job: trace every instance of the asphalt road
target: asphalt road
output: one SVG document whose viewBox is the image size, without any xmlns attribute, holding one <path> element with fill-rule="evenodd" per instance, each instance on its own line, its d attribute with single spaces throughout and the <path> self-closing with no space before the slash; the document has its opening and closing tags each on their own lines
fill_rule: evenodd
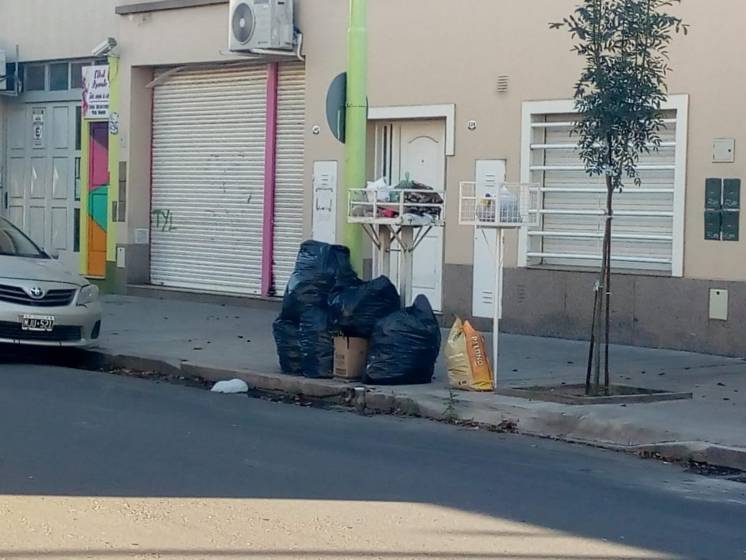
<svg viewBox="0 0 746 560">
<path fill-rule="evenodd" d="M 412 420 L 381 417 L 367 418 L 344 412 L 306 408 L 121 377 L 43 366 L 0 363 L 0 559 L 39 558 L 81 558 L 460 559 L 580 559 L 675 558 L 746 559 L 746 485 L 699 476 L 676 467 L 609 452 L 510 435 L 499 435 Z"/>
</svg>

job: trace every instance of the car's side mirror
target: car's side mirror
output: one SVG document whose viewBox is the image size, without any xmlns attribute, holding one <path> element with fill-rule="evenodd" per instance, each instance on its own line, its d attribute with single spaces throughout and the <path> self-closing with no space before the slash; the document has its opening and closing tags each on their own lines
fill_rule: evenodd
<svg viewBox="0 0 746 560">
<path fill-rule="evenodd" d="M 51 259 L 56 260 L 58 260 L 60 256 L 58 252 L 55 250 L 44 250 L 45 254 Z"/>
</svg>

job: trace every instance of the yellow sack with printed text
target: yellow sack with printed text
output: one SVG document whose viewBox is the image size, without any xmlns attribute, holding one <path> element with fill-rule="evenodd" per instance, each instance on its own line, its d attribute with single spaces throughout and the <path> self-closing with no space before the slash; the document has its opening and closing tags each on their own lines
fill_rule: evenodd
<svg viewBox="0 0 746 560">
<path fill-rule="evenodd" d="M 460 319 L 456 319 L 449 334 L 445 350 L 447 363 L 450 386 L 455 389 L 471 391 L 490 391 L 494 390 L 492 370 L 487 356 L 485 340 L 471 325 L 468 321 L 464 322 Z"/>
</svg>

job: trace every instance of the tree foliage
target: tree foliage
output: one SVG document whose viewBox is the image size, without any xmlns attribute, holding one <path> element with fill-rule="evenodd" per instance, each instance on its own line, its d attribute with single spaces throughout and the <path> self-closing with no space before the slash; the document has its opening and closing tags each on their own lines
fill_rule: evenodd
<svg viewBox="0 0 746 560">
<path fill-rule="evenodd" d="M 581 116 L 573 132 L 579 137 L 579 154 L 590 175 L 608 175 L 615 190 L 621 188 L 626 177 L 639 185 L 641 181 L 637 169 L 640 155 L 658 149 L 661 143 L 660 131 L 665 127 L 660 108 L 667 96 L 666 78 L 669 71 L 669 46 L 673 34 L 689 31 L 681 18 L 672 15 L 666 10 L 681 0 L 585 0 L 572 14 L 559 23 L 550 24 L 554 28 L 567 28 L 576 42 L 572 50 L 586 62 L 575 88 L 576 109 Z"/>
</svg>

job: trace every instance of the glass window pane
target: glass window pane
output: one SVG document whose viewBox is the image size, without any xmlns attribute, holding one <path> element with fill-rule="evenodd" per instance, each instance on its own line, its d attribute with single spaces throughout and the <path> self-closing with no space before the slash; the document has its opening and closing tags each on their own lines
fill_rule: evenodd
<svg viewBox="0 0 746 560">
<path fill-rule="evenodd" d="M 75 201 L 80 201 L 81 193 L 81 158 L 76 156 L 74 166 L 75 164 L 74 173 L 74 197 Z"/>
<path fill-rule="evenodd" d="M 81 125 L 82 127 L 81 116 L 82 110 L 81 106 L 76 106 L 75 113 L 75 128 L 76 126 L 75 135 L 75 150 L 80 151 L 81 149 Z"/>
<path fill-rule="evenodd" d="M 44 91 L 46 87 L 45 79 L 46 69 L 45 65 L 41 64 L 30 64 L 25 66 L 25 70 L 24 91 Z"/>
<path fill-rule="evenodd" d="M 89 65 L 88 63 L 72 63 L 71 68 L 71 83 L 70 85 L 71 89 L 82 89 L 83 86 L 82 81 L 82 71 L 83 67 Z"/>
<path fill-rule="evenodd" d="M 7 63 L 6 69 L 6 76 L 7 80 L 6 82 L 7 86 L 7 90 L 15 92 L 17 86 L 16 63 Z"/>
<path fill-rule="evenodd" d="M 68 89 L 69 83 L 69 67 L 68 63 L 54 63 L 50 65 L 50 90 L 55 91 L 63 91 Z"/>
<path fill-rule="evenodd" d="M 74 252 L 79 254 L 80 250 L 80 209 L 75 207 L 74 212 Z"/>
</svg>

